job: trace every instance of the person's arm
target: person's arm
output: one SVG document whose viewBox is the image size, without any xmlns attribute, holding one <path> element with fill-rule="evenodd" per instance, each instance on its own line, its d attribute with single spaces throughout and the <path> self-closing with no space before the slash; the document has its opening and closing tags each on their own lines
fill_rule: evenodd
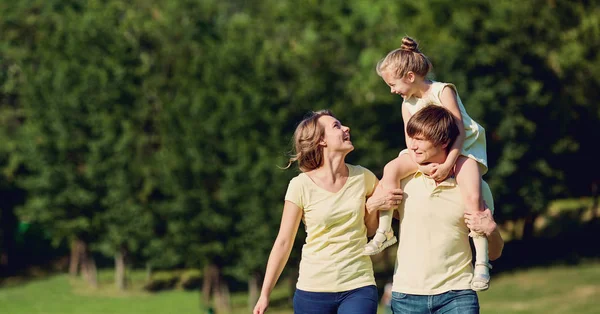
<svg viewBox="0 0 600 314">
<path fill-rule="evenodd" d="M 504 245 L 504 241 L 496 224 L 496 227 L 493 232 L 489 235 L 487 235 L 488 243 L 488 254 L 489 260 L 493 261 L 497 259 L 501 256 L 503 249 Z"/>
<path fill-rule="evenodd" d="M 405 139 L 405 143 L 407 148 L 410 152 L 410 138 L 407 133 L 406 131 L 408 122 L 411 117 L 412 116 L 407 107 L 406 107 L 403 102 L 402 109 L 402 114 L 404 127 Z M 411 158 L 413 157 L 411 154 Z"/>
<path fill-rule="evenodd" d="M 501 256 L 504 245 L 504 241 L 500 233 L 497 225 L 493 218 L 492 212 L 485 203 L 485 210 L 476 212 L 476 213 L 465 212 L 465 222 L 470 230 L 485 234 L 488 240 L 488 256 L 491 261 L 496 260 Z"/>
<path fill-rule="evenodd" d="M 445 179 L 451 172 L 461 152 L 464 142 L 466 134 L 464 128 L 462 116 L 457 100 L 457 95 L 453 88 L 447 87 L 443 88 L 440 98 L 442 105 L 452 113 L 455 118 L 459 130 L 459 134 L 449 151 L 448 155 L 444 163 L 439 165 L 435 171 L 431 176 L 435 181 L 439 182 Z"/>
<path fill-rule="evenodd" d="M 364 221 L 367 229 L 367 237 L 371 237 L 375 234 L 378 227 L 378 220 L 379 216 L 378 211 L 368 210 L 367 206 L 365 206 L 365 217 Z M 367 200 L 366 204 L 368 204 L 368 200 L 375 194 L 375 190 L 379 187 L 379 180 L 376 179 L 375 186 L 375 188 L 370 194 L 366 195 Z"/>
<path fill-rule="evenodd" d="M 291 201 L 285 201 L 279 232 L 275 241 L 268 260 L 260 297 L 254 309 L 253 314 L 263 314 L 266 310 L 268 306 L 270 295 L 289 258 L 301 219 L 303 210 Z"/>
<path fill-rule="evenodd" d="M 373 195 L 368 198 L 366 204 L 366 210 L 370 213 L 382 210 L 391 210 L 396 209 L 403 198 L 403 192 L 400 188 L 400 182 L 398 178 L 398 183 L 394 184 L 394 178 L 398 176 L 398 171 L 399 157 L 398 157 L 388 163 L 384 168 L 384 175 L 382 179 L 378 184 Z"/>
</svg>

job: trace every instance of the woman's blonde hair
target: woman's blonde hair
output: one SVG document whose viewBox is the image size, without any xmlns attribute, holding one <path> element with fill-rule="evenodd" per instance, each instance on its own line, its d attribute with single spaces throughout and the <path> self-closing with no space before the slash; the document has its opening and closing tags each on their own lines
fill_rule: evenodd
<svg viewBox="0 0 600 314">
<path fill-rule="evenodd" d="M 294 133 L 293 140 L 294 144 L 292 153 L 286 168 L 289 168 L 293 162 L 297 162 L 299 169 L 303 172 L 307 172 L 318 168 L 323 163 L 323 147 L 319 145 L 324 136 L 324 128 L 318 123 L 318 119 L 323 116 L 334 116 L 329 110 L 311 111 L 299 124 Z"/>
<path fill-rule="evenodd" d="M 380 76 L 389 69 L 395 78 L 403 78 L 407 73 L 411 71 L 417 75 L 424 77 L 431 71 L 432 65 L 428 58 L 418 49 L 418 45 L 416 41 L 409 37 L 403 37 L 401 47 L 390 52 L 381 60 L 377 63 L 376 70 L 378 75 Z"/>
</svg>

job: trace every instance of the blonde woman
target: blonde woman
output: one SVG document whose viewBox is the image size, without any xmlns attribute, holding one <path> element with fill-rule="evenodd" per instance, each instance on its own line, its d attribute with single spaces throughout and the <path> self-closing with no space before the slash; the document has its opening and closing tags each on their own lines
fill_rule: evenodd
<svg viewBox="0 0 600 314">
<path fill-rule="evenodd" d="M 289 182 L 279 232 L 269 257 L 260 297 L 254 309 L 253 314 L 263 314 L 268 307 L 270 295 L 289 257 L 299 225 L 303 221 L 307 236 L 303 246 L 298 279 L 293 301 L 295 313 L 323 313 L 368 314 L 377 312 L 378 296 L 370 257 L 360 254 L 367 241 L 367 230 L 374 232 L 377 222 L 377 214 L 367 214 L 365 207 L 366 199 L 371 196 L 378 183 L 376 176 L 366 168 L 345 163 L 345 158 L 354 148 L 350 136 L 350 129 L 342 124 L 328 111 L 324 110 L 312 113 L 299 123 L 294 135 L 295 155 L 290 159 L 290 163 L 297 162 L 301 173 Z M 389 209 L 396 208 L 402 199 L 401 190 L 397 189 L 384 195 L 378 203 Z"/>
</svg>

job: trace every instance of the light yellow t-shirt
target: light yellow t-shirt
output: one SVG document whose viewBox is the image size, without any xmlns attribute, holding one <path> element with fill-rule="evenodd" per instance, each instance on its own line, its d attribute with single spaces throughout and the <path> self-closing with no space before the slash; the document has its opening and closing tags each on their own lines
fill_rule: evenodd
<svg viewBox="0 0 600 314">
<path fill-rule="evenodd" d="M 366 233 L 366 227 L 364 223 L 366 195 L 370 195 L 373 191 L 377 180 L 374 174 L 365 168 L 348 164 L 349 174 L 347 181 L 340 191 L 333 193 L 321 188 L 312 181 L 308 175 L 301 173 L 290 181 L 286 195 L 285 200 L 293 202 L 303 210 L 303 220 L 307 235 L 302 251 L 297 288 L 301 290 L 316 292 L 340 292 L 375 284 L 371 259 L 361 254 L 367 240 Z"/>
<path fill-rule="evenodd" d="M 460 190 L 454 178 L 449 178 L 437 185 L 434 180 L 418 171 L 415 175 L 402 180 L 401 185 L 405 195 L 402 203 L 399 208 L 400 227 L 397 256 L 397 262 L 393 280 L 393 291 L 409 294 L 424 295 L 434 295 L 453 290 L 469 289 L 472 278 L 472 255 L 468 236 L 469 230 L 464 221 L 465 208 Z M 489 207 L 493 212 L 493 200 L 491 192 L 486 182 L 482 180 L 482 196 Z"/>
<path fill-rule="evenodd" d="M 405 100 L 403 104 L 408 110 L 412 116 L 419 110 L 428 105 L 437 105 L 442 106 L 441 97 L 442 92 L 445 87 L 450 87 L 456 92 L 457 98 L 457 103 L 462 117 L 465 133 L 465 140 L 461 151 L 461 155 L 468 157 L 480 163 L 481 175 L 484 175 L 488 170 L 485 129 L 469 116 L 459 96 L 455 86 L 449 83 L 433 82 L 430 90 L 423 98 L 411 97 Z M 404 150 L 401 154 L 405 152 Z"/>
</svg>

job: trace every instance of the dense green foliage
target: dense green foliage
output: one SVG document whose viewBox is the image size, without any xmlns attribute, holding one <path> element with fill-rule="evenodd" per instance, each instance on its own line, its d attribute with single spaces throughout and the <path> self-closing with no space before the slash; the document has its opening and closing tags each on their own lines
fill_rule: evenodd
<svg viewBox="0 0 600 314">
<path fill-rule="evenodd" d="M 374 70 L 375 64 L 407 34 L 417 39 L 434 64 L 434 79 L 455 83 L 469 113 L 486 128 L 490 169 L 485 178 L 493 185 L 499 220 L 524 219 L 530 223 L 557 197 L 591 195 L 590 187 L 600 178 L 593 151 L 599 139 L 594 127 L 600 122 L 600 78 L 600 5 L 594 1 L 361 1 L 305 1 L 300 5 L 292 1 L 150 1 L 0 0 L 0 158 L 2 195 L 22 195 L 1 205 L 0 223 L 16 212 L 20 220 L 42 224 L 56 243 L 78 239 L 86 241 L 95 252 L 109 257 L 125 249 L 137 263 L 162 268 L 182 266 L 199 268 L 213 262 L 241 281 L 262 271 L 277 230 L 287 182 L 298 170 L 283 170 L 294 127 L 307 111 L 328 108 L 350 127 L 356 148 L 349 160 L 381 174 L 384 165 L 404 147 L 400 106 L 402 98 L 392 95 Z"/>
</svg>

